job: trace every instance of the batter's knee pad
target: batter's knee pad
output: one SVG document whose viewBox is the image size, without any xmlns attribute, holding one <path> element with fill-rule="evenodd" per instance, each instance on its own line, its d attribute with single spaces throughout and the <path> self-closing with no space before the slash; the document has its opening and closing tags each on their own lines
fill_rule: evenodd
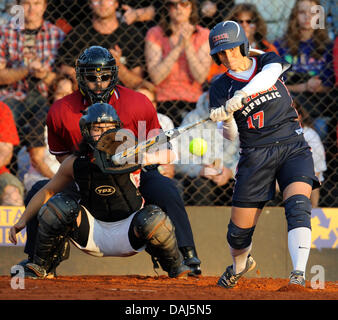
<svg viewBox="0 0 338 320">
<path fill-rule="evenodd" d="M 284 205 L 288 231 L 297 228 L 301 227 L 305 227 L 311 229 L 311 211 L 312 207 L 310 199 L 303 195 L 297 194 L 299 195 L 294 195 L 285 200 Z"/>
<path fill-rule="evenodd" d="M 156 261 L 159 262 L 164 271 L 167 271 L 170 277 L 179 277 L 182 273 L 186 273 L 191 270 L 183 264 L 183 257 L 178 248 L 175 232 L 175 228 L 170 219 L 158 206 L 152 205 L 146 205 L 144 208 L 137 212 L 133 220 L 133 228 L 136 236 L 140 239 L 146 242 L 147 247 L 146 251 L 152 255 L 154 264 L 156 267 Z"/>
<path fill-rule="evenodd" d="M 63 193 L 59 193 L 51 198 L 49 200 L 40 210 L 38 214 L 38 218 L 39 224 L 33 261 L 36 264 L 44 268 L 48 272 L 53 268 L 55 268 L 60 262 L 68 257 L 69 253 L 69 246 L 67 241 L 67 237 L 74 226 L 75 221 L 80 209 L 80 207 L 76 200 L 75 200 L 68 195 Z"/>
<path fill-rule="evenodd" d="M 228 225 L 227 240 L 230 246 L 235 249 L 242 249 L 246 248 L 250 245 L 252 241 L 252 237 L 255 229 L 255 226 L 254 226 L 250 228 L 241 228 L 237 226 L 230 219 L 230 223 Z"/>
</svg>

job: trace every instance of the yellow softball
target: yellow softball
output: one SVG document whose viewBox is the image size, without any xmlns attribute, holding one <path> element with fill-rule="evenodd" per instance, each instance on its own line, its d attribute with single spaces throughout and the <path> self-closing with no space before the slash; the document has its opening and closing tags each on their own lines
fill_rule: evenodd
<svg viewBox="0 0 338 320">
<path fill-rule="evenodd" d="M 195 138 L 193 139 L 192 139 L 189 145 L 189 151 L 193 154 L 199 156 L 203 156 L 203 154 L 205 154 L 207 150 L 207 143 L 205 139 L 201 138 Z"/>
</svg>

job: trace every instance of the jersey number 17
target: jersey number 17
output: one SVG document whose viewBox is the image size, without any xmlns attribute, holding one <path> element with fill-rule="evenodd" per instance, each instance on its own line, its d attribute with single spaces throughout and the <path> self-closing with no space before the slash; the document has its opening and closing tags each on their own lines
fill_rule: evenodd
<svg viewBox="0 0 338 320">
<path fill-rule="evenodd" d="M 262 128 L 264 125 L 264 111 L 260 111 L 250 116 L 249 116 L 247 120 L 248 128 L 251 129 Z M 257 126 L 254 125 L 254 121 L 257 122 Z"/>
</svg>

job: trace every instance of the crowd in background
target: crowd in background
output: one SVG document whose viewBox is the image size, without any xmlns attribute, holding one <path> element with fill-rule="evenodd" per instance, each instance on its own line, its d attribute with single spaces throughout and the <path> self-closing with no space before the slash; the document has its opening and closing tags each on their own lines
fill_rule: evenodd
<svg viewBox="0 0 338 320">
<path fill-rule="evenodd" d="M 208 88 L 213 79 L 227 71 L 225 67 L 215 64 L 210 57 L 208 38 L 210 29 L 217 23 L 224 20 L 233 20 L 242 25 L 252 49 L 279 54 L 293 67 L 285 73 L 285 83 L 294 101 L 305 131 L 304 135 L 312 149 L 316 174 L 322 183 L 322 189 L 311 197 L 313 206 L 337 206 L 337 135 L 338 41 L 337 35 L 338 15 L 334 1 L 304 0 L 273 0 L 269 5 L 271 12 L 264 7 L 264 1 L 170 0 L 160 1 L 72 0 L 4 0 L 0 5 L 0 205 L 23 205 L 23 198 L 36 181 L 53 177 L 60 163 L 48 152 L 47 134 L 45 122 L 49 107 L 58 99 L 77 90 L 75 62 L 80 53 L 90 45 L 100 45 L 110 50 L 119 68 L 119 83 L 142 93 L 154 103 L 163 130 L 195 121 L 208 115 Z M 216 156 L 203 158 L 199 164 L 187 165 L 178 161 L 174 164 L 159 166 L 160 173 L 176 180 L 186 205 L 231 205 L 231 196 L 239 150 L 239 143 L 225 140 L 218 134 L 212 137 L 209 153 L 213 155 L 222 153 L 221 162 Z M 17 11 L 13 10 L 14 4 L 24 7 L 25 28 L 18 28 Z M 217 131 L 217 124 L 208 122 L 193 133 L 194 137 L 202 136 L 202 129 Z M 180 146 L 183 139 L 173 142 L 180 158 L 185 156 Z M 272 205 L 281 205 L 278 197 Z"/>
</svg>

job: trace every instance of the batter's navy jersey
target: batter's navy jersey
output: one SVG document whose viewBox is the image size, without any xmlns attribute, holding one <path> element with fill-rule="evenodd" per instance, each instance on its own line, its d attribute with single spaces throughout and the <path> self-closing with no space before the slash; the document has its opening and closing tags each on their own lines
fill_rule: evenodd
<svg viewBox="0 0 338 320">
<path fill-rule="evenodd" d="M 242 108 L 233 114 L 237 124 L 239 135 L 241 148 L 250 147 L 256 147 L 277 144 L 292 140 L 296 141 L 303 139 L 302 128 L 297 120 L 297 114 L 292 104 L 292 99 L 284 83 L 282 76 L 280 76 L 276 83 L 269 89 L 247 97 L 246 102 Z M 252 58 L 256 60 L 256 68 L 253 74 L 249 80 L 239 79 L 232 75 L 226 72 L 215 81 L 210 89 L 210 108 L 217 108 L 225 104 L 225 101 L 233 97 L 235 91 L 240 90 L 259 72 L 260 72 L 265 65 L 272 63 L 280 63 L 284 67 L 288 65 L 283 59 L 273 52 L 269 52 Z"/>
</svg>

